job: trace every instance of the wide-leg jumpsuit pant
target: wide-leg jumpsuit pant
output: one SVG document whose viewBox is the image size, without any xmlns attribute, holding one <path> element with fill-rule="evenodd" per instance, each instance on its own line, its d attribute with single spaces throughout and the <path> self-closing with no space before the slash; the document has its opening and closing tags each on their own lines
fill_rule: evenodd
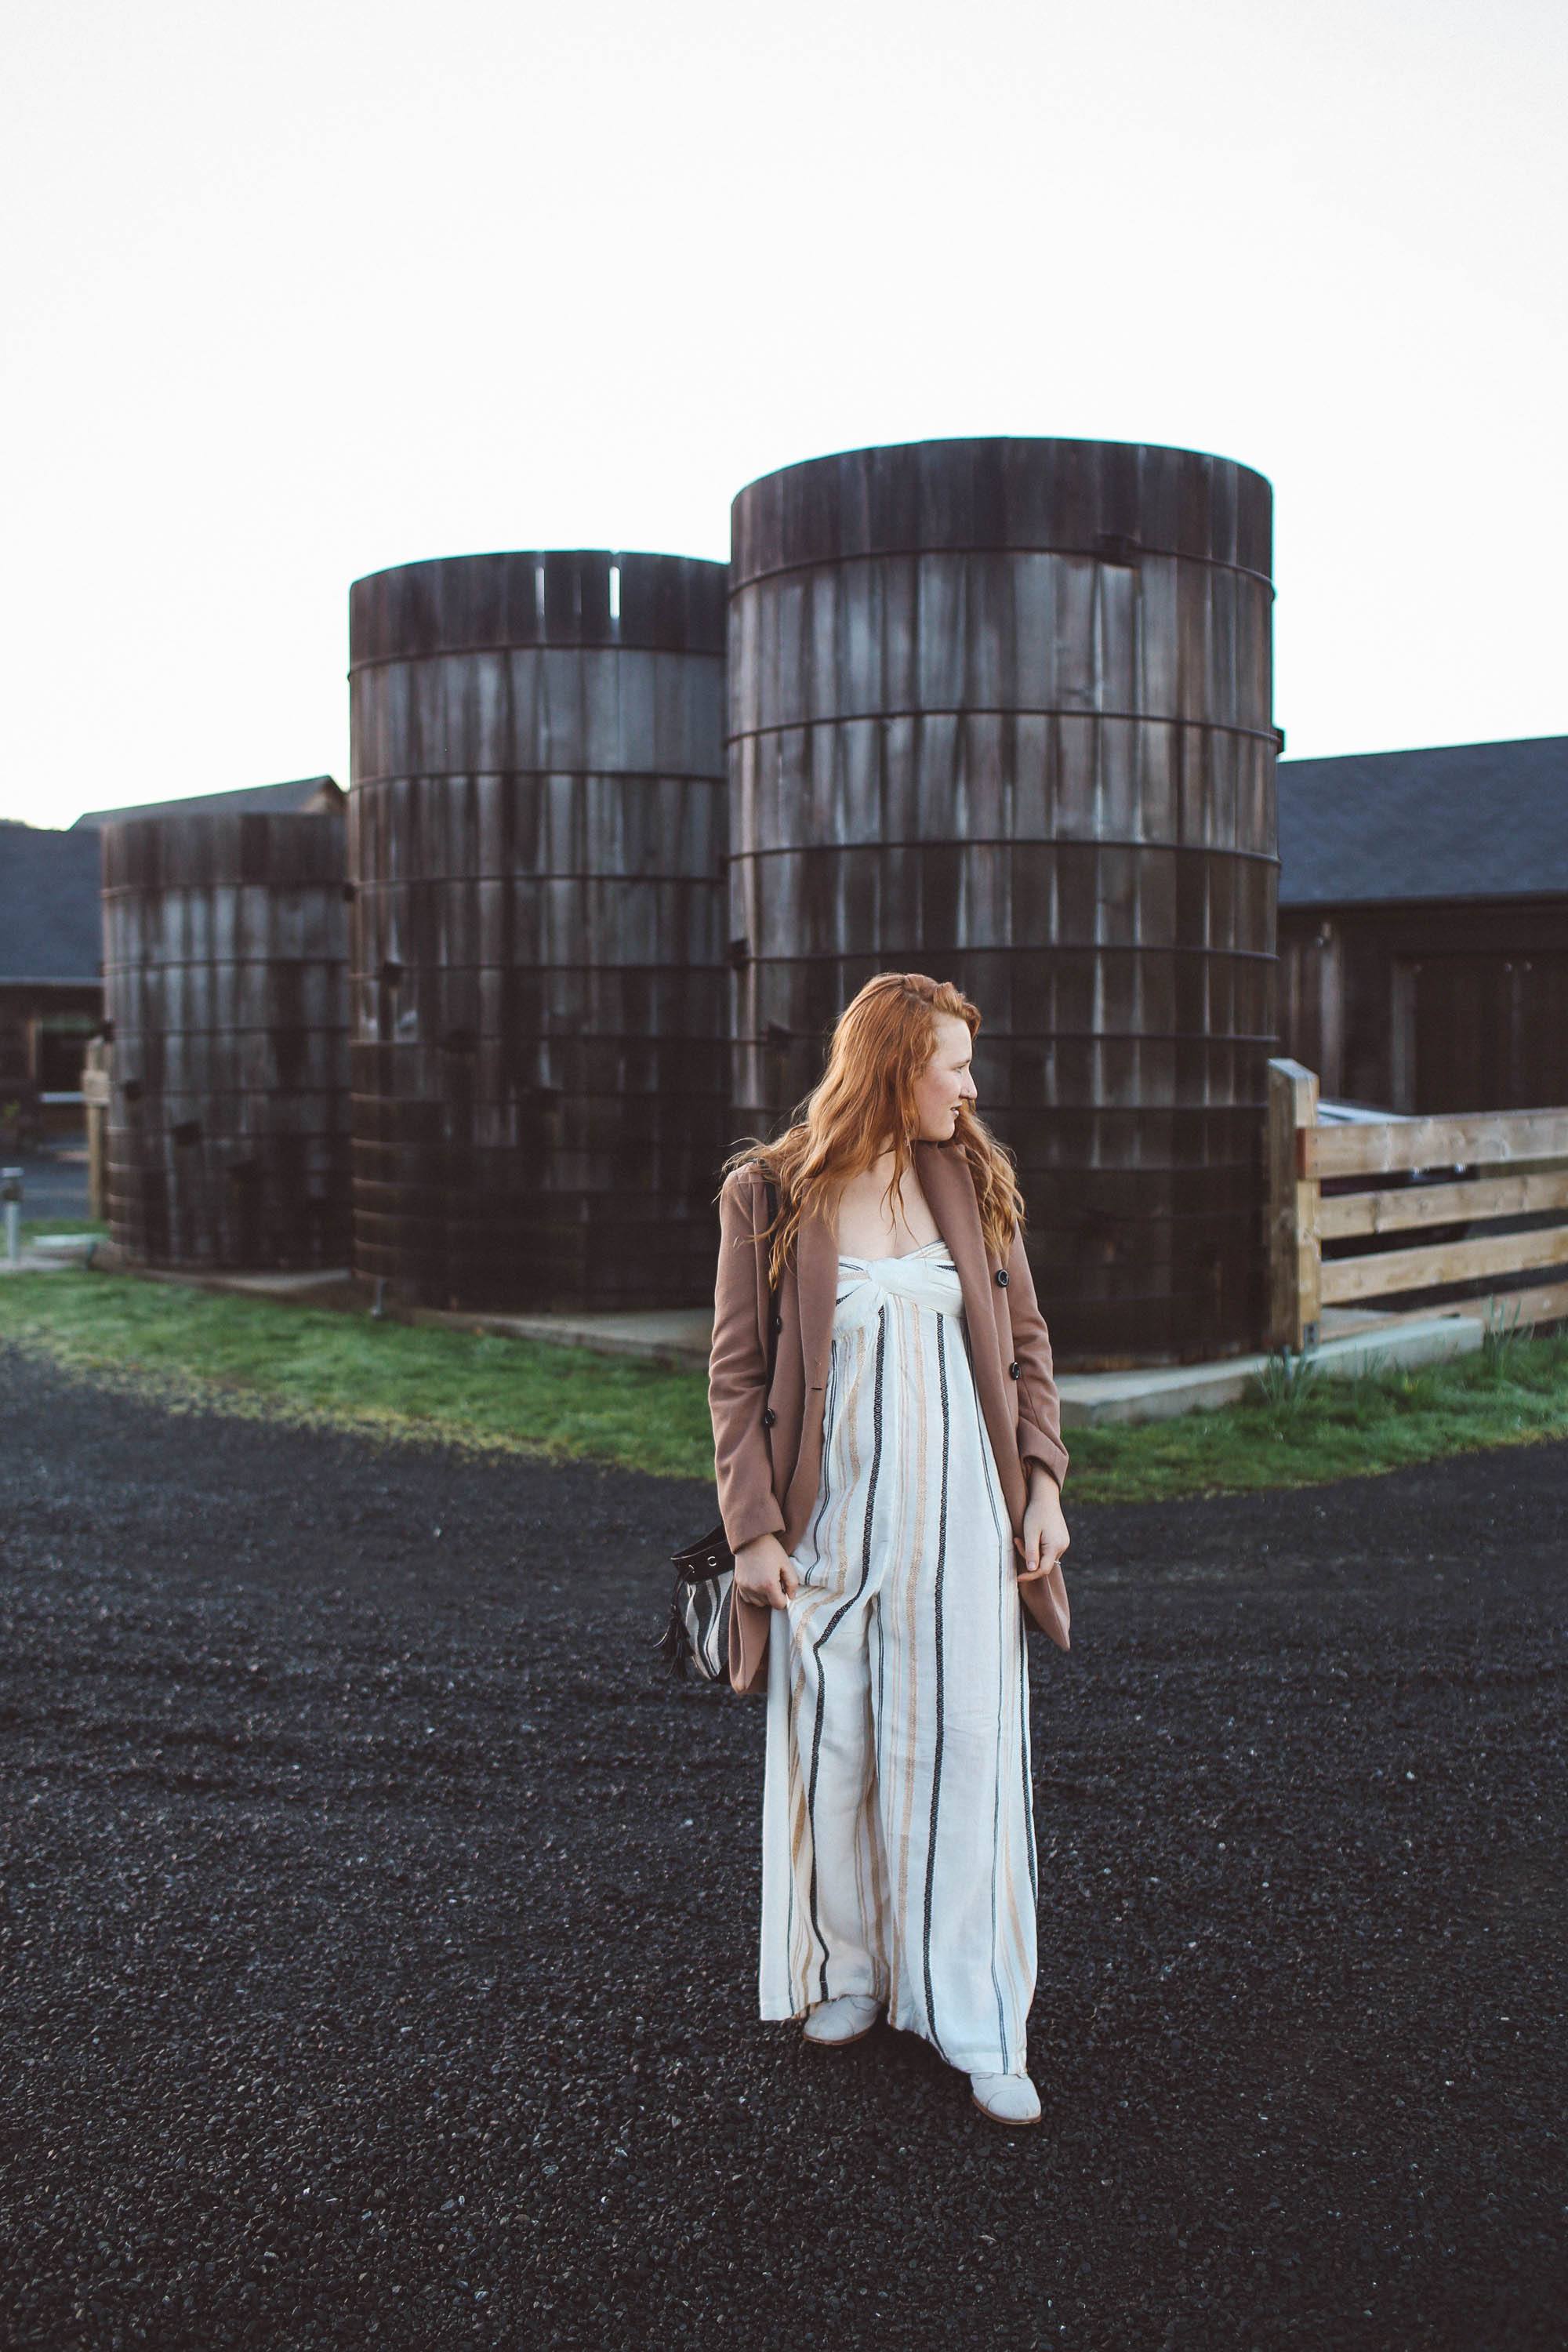
<svg viewBox="0 0 1568 2352">
<path fill-rule="evenodd" d="M 891 2025 L 926 2037 L 951 2065 L 971 2072 L 1025 2073 L 1026 2020 L 1036 1986 L 1037 1864 L 1032 1804 L 1026 1646 L 1008 1515 L 975 1388 L 958 1274 L 941 1239 L 901 1257 L 839 1259 L 818 1499 L 808 1530 L 792 1557 L 800 1589 L 770 1624 L 759 1991 L 763 2019 L 795 2018 L 829 1997 L 859 1992 L 884 2001 Z"/>
</svg>

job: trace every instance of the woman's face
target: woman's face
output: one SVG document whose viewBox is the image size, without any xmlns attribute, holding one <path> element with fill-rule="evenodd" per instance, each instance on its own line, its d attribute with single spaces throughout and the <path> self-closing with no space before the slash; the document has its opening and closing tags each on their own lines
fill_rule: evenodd
<svg viewBox="0 0 1568 2352">
<path fill-rule="evenodd" d="M 936 1048 L 914 1087 L 920 1139 L 939 1142 L 950 1140 L 955 1131 L 961 1105 L 976 1100 L 976 1089 L 971 1075 L 972 1042 L 967 1024 L 954 1014 L 940 1013 L 934 1015 L 937 1035 Z"/>
</svg>

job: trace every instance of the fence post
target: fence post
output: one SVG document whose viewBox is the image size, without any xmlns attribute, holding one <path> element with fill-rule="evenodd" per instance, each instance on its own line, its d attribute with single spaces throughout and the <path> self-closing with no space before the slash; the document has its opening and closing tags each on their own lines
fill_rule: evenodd
<svg viewBox="0 0 1568 2352">
<path fill-rule="evenodd" d="M 1270 1281 L 1268 1346 L 1299 1351 L 1318 1344 L 1321 1318 L 1320 1181 L 1302 1174 L 1300 1131 L 1317 1123 L 1318 1076 L 1294 1060 L 1281 1056 L 1268 1063 L 1269 1266 Z"/>
<path fill-rule="evenodd" d="M 88 1155 L 89 1214 L 97 1223 L 107 1219 L 107 1125 L 110 1097 L 110 1045 L 104 1038 L 94 1036 L 86 1045 L 80 1085 L 86 1111 Z"/>
</svg>

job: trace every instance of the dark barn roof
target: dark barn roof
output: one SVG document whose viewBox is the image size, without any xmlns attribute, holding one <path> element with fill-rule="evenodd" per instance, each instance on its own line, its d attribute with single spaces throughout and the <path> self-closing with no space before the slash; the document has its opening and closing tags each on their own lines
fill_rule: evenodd
<svg viewBox="0 0 1568 2352">
<path fill-rule="evenodd" d="M 83 813 L 76 819 L 72 830 L 92 828 L 133 818 L 244 812 L 268 813 L 310 813 L 341 805 L 345 795 L 332 776 L 322 775 L 267 785 L 195 795 L 175 801 L 100 809 Z"/>
<path fill-rule="evenodd" d="M 1280 906 L 1421 899 L 1479 898 L 1568 893 L 1568 735 L 1284 762 L 1278 764 Z"/>
<path fill-rule="evenodd" d="M 97 834 L 37 828 L 14 821 L 0 821 L 0 985 L 26 982 L 97 984 L 100 974 L 102 948 L 100 896 L 100 845 Z"/>
</svg>

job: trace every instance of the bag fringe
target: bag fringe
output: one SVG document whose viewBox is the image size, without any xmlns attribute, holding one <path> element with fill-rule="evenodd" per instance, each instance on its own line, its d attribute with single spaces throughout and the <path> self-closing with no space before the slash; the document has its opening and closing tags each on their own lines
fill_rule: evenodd
<svg viewBox="0 0 1568 2352">
<path fill-rule="evenodd" d="M 673 1600 L 665 1627 L 655 1645 L 657 1654 L 677 1679 L 685 1679 L 689 1652 L 689 1641 L 678 1601 Z"/>
</svg>

